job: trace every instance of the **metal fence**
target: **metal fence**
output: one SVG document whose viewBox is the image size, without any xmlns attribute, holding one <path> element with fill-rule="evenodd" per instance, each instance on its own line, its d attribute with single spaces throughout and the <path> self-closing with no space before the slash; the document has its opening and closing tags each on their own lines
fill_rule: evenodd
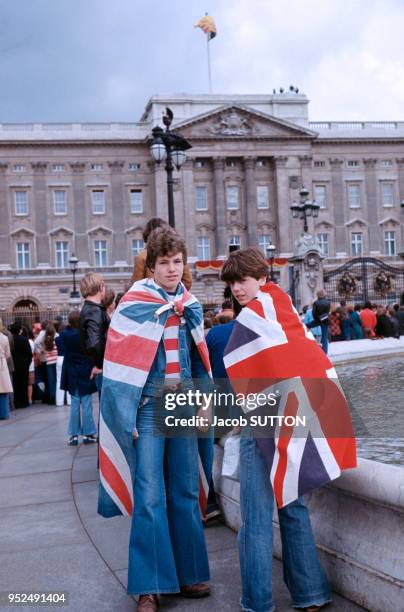
<svg viewBox="0 0 404 612">
<path fill-rule="evenodd" d="M 0 317 L 6 327 L 15 321 L 20 321 L 31 329 L 36 320 L 40 322 L 47 320 L 53 322 L 60 319 L 60 317 L 66 322 L 70 309 L 48 309 L 44 310 L 21 308 L 17 307 L 10 311 L 0 311 Z"/>
<path fill-rule="evenodd" d="M 353 259 L 338 267 L 324 272 L 324 288 L 329 299 L 333 302 L 337 302 L 343 299 L 353 303 L 363 303 L 367 301 L 384 305 L 402 301 L 404 296 L 404 266 L 393 266 L 375 258 L 367 257 Z"/>
</svg>

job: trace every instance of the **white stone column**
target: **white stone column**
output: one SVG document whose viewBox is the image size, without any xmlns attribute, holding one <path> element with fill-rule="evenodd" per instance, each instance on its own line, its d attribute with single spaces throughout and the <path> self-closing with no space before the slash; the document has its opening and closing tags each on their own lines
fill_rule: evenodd
<svg viewBox="0 0 404 612">
<path fill-rule="evenodd" d="M 49 211 L 47 209 L 47 190 L 45 176 L 47 166 L 47 162 L 35 162 L 31 164 L 34 173 L 32 201 L 30 205 L 32 209 L 36 234 L 36 248 L 37 266 L 44 266 L 46 267 L 51 265 L 48 231 L 48 227 Z"/>
<path fill-rule="evenodd" d="M 257 210 L 256 191 L 254 167 L 255 167 L 255 157 L 244 157 L 245 183 L 245 224 L 247 228 L 247 238 L 248 246 L 258 246 L 257 227 Z"/>
<path fill-rule="evenodd" d="M 278 230 L 278 238 L 279 242 L 278 246 L 278 256 L 283 256 L 281 254 L 293 252 L 290 233 L 290 218 L 291 214 L 289 208 L 289 190 L 287 166 L 288 156 L 277 156 L 274 158 L 275 166 L 275 183 L 276 201 L 275 213 L 276 223 Z"/>
<path fill-rule="evenodd" d="M 226 258 L 228 253 L 226 230 L 226 206 L 224 184 L 224 158 L 218 158 L 213 159 L 214 175 L 215 212 L 216 233 L 216 252 L 218 258 Z"/>
<path fill-rule="evenodd" d="M 376 173 L 376 169 L 377 159 L 367 158 L 363 160 L 365 167 L 365 188 L 367 213 L 369 237 L 369 248 L 370 254 L 380 254 L 381 247 L 380 240 L 380 228 L 378 224 L 378 189 Z"/>
<path fill-rule="evenodd" d="M 345 211 L 345 200 L 343 175 L 342 173 L 343 159 L 334 158 L 329 160 L 331 168 L 331 179 L 333 203 L 333 212 L 335 227 L 335 248 L 336 254 L 345 255 L 347 251 L 345 222 L 346 218 Z"/>
</svg>

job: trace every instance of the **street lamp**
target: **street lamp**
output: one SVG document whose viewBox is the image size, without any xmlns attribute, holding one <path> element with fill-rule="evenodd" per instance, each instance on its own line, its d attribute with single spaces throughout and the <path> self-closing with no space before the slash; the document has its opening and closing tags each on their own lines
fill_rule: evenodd
<svg viewBox="0 0 404 612">
<path fill-rule="evenodd" d="M 158 126 L 154 127 L 152 131 L 153 137 L 150 148 L 151 156 L 158 165 L 165 160 L 165 168 L 167 175 L 168 216 L 169 225 L 174 228 L 175 226 L 174 204 L 173 183 L 173 175 L 174 165 L 178 171 L 185 161 L 186 157 L 185 151 L 192 147 L 190 143 L 180 134 L 170 130 L 174 115 L 170 108 L 166 107 L 165 115 L 163 113 L 163 122 L 165 126 L 165 130 Z"/>
<path fill-rule="evenodd" d="M 74 300 L 76 299 L 80 299 L 80 294 L 77 290 L 76 287 L 76 275 L 78 264 L 78 259 L 73 253 L 69 260 L 70 267 L 73 277 L 73 290 L 70 294 L 70 298 Z"/>
<path fill-rule="evenodd" d="M 273 244 L 269 244 L 266 248 L 267 253 L 267 257 L 270 261 L 270 279 L 273 283 L 274 282 L 274 278 L 273 267 L 276 249 L 276 246 Z"/>
<path fill-rule="evenodd" d="M 304 223 L 304 232 L 307 233 L 308 229 L 307 217 L 312 216 L 317 219 L 319 212 L 320 206 L 315 203 L 315 201 L 308 199 L 309 192 L 304 186 L 299 190 L 300 201 L 298 205 L 295 201 L 290 208 L 291 209 L 293 218 L 298 218 L 303 219 Z"/>
</svg>

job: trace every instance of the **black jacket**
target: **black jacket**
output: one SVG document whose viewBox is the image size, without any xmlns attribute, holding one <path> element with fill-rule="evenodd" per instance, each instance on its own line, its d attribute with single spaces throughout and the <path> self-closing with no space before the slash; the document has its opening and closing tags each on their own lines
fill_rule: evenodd
<svg viewBox="0 0 404 612">
<path fill-rule="evenodd" d="M 312 312 L 314 320 L 321 322 L 322 318 L 325 315 L 329 314 L 330 310 L 330 301 L 325 298 L 318 298 L 313 304 Z"/>
<path fill-rule="evenodd" d="M 110 320 L 103 306 L 87 300 L 86 299 L 80 313 L 80 339 L 82 348 L 85 355 L 92 364 L 102 369 L 106 342 L 106 338 Z"/>
</svg>

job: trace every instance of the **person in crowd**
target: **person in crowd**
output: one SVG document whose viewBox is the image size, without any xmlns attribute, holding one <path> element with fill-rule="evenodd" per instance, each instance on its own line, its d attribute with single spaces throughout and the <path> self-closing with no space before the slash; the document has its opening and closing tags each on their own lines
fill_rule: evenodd
<svg viewBox="0 0 404 612">
<path fill-rule="evenodd" d="M 115 309 L 115 293 L 112 288 L 108 287 L 105 288 L 105 293 L 104 298 L 102 304 L 109 318 L 110 320 Z"/>
<path fill-rule="evenodd" d="M 12 381 L 12 377 L 14 370 L 14 364 L 12 356 L 13 344 L 13 336 L 9 330 L 4 326 L 2 319 L 0 319 L 0 333 L 4 334 L 7 338 L 9 342 L 10 350 L 10 354 L 7 360 L 7 364 L 11 381 Z M 8 393 L 8 405 L 9 411 L 14 411 L 14 397 L 13 390 Z"/>
<path fill-rule="evenodd" d="M 154 217 L 149 220 L 143 230 L 143 239 L 145 246 L 145 248 L 139 252 L 135 259 L 133 272 L 132 275 L 132 283 L 145 278 L 151 278 L 153 275 L 150 269 L 149 270 L 146 263 L 147 249 L 147 242 L 151 232 L 158 228 L 168 228 L 169 226 L 167 222 L 160 218 Z M 192 275 L 190 270 L 188 264 L 184 264 L 184 269 L 183 276 L 181 280 L 187 289 L 190 290 L 192 285 Z"/>
<path fill-rule="evenodd" d="M 196 299 L 187 292 L 181 280 L 187 255 L 185 241 L 173 230 L 169 228 L 151 233 L 147 242 L 147 267 L 152 271 L 153 277 L 136 282 L 122 300 L 112 318 L 105 356 L 105 376 L 101 404 L 100 439 L 100 467 L 101 483 L 108 477 L 103 460 L 104 436 L 108 446 L 113 426 L 116 439 L 120 441 L 129 465 L 137 466 L 132 473 L 134 500 L 129 550 L 128 593 L 139 595 L 137 612 L 154 612 L 159 608 L 158 593 L 181 593 L 183 597 L 199 598 L 210 594 L 208 557 L 199 507 L 198 440 L 196 435 L 179 435 L 167 437 L 156 435 L 153 424 L 156 404 L 163 393 L 179 385 L 193 385 L 192 379 L 204 380 L 211 389 L 202 323 L 203 318 L 202 307 Z M 124 384 L 119 385 L 119 360 L 128 368 L 142 362 L 143 375 L 131 383 L 122 370 Z M 101 488 L 99 512 L 108 517 L 102 503 L 108 491 Z M 129 340 L 141 350 L 126 355 Z M 146 336 L 150 339 L 146 350 L 141 354 L 146 341 L 143 335 L 149 329 Z M 128 435 L 134 438 L 134 445 L 125 440 Z M 130 412 L 129 417 L 124 410 L 126 404 Z"/>
<path fill-rule="evenodd" d="M 399 332 L 400 336 L 404 334 L 404 307 L 400 308 L 399 304 L 395 304 L 393 305 L 394 315 L 398 322 L 399 326 Z"/>
<path fill-rule="evenodd" d="M 400 337 L 400 325 L 398 320 L 396 316 L 396 312 L 393 307 L 386 309 L 386 313 L 390 320 L 392 331 L 392 335 L 395 339 L 399 339 Z"/>
<path fill-rule="evenodd" d="M 329 315 L 329 327 L 330 339 L 332 342 L 339 341 L 343 340 L 342 329 L 342 323 L 340 311 L 338 307 L 332 309 Z"/>
<path fill-rule="evenodd" d="M 341 340 L 351 340 L 351 329 L 348 311 L 346 301 L 345 299 L 340 299 L 340 305 L 338 309 L 340 314 L 341 326 Z"/>
<path fill-rule="evenodd" d="M 348 314 L 351 330 L 351 339 L 363 339 L 364 337 L 360 315 L 361 305 L 356 303 L 354 307 L 350 306 L 348 308 Z"/>
<path fill-rule="evenodd" d="M 44 319 L 41 323 L 41 330 L 35 338 L 34 343 L 35 384 L 41 395 L 40 397 L 43 403 L 49 403 L 49 394 L 47 374 L 46 354 L 44 346 L 45 331 L 48 324 L 52 322 Z"/>
<path fill-rule="evenodd" d="M 372 307 L 371 303 L 369 301 L 365 302 L 363 309 L 360 312 L 360 316 L 362 324 L 363 331 L 364 333 L 364 337 L 368 339 L 376 337 L 375 330 L 377 324 L 377 320 L 376 315 Z"/>
<path fill-rule="evenodd" d="M 269 469 L 260 446 L 248 426 L 242 433 L 240 443 L 240 500 L 242 523 L 238 536 L 242 589 L 241 608 L 253 612 L 269 612 L 275 609 L 272 596 L 272 527 L 274 496 L 269 475 Z M 330 601 L 330 588 L 319 560 L 309 518 L 309 514 L 302 497 L 278 509 L 279 522 L 282 537 L 284 578 L 292 597 L 294 607 L 309 610 L 317 610 Z M 268 283 L 268 265 L 259 248 L 249 248 L 231 253 L 222 270 L 221 278 L 230 286 L 235 299 L 244 307 L 259 298 L 265 284 L 269 294 L 274 283 Z M 307 340 L 298 320 L 288 324 L 288 334 L 297 333 L 299 348 L 311 340 Z M 286 310 L 288 318 L 293 317 L 291 299 L 278 287 L 276 294 Z M 249 342 L 248 327 L 244 333 L 241 321 L 235 321 L 231 342 L 237 329 L 239 342 Z M 268 325 L 268 334 L 272 324 L 260 313 L 264 303 L 258 301 L 256 313 L 261 317 L 261 326 Z M 230 349 L 233 356 L 239 343 L 235 340 Z M 279 335 L 280 324 L 275 316 L 274 328 Z M 259 335 L 260 345 L 262 351 L 264 335 Z M 272 377 L 274 373 L 267 371 L 265 376 Z M 321 291 L 318 300 L 325 300 Z M 318 311 L 328 312 L 327 306 Z M 273 297 L 271 312 L 275 305 Z M 257 378 L 259 376 L 257 360 Z M 292 331 L 294 324 L 296 332 Z M 311 355 L 313 350 L 310 344 Z"/>
<path fill-rule="evenodd" d="M 45 329 L 44 343 L 44 347 L 46 359 L 47 372 L 48 388 L 48 403 L 51 405 L 56 405 L 56 390 L 57 376 L 56 369 L 58 354 L 55 338 L 57 337 L 57 333 L 53 324 L 49 322 Z"/>
<path fill-rule="evenodd" d="M 13 388 L 10 375 L 8 363 L 11 356 L 10 344 L 7 336 L 3 332 L 3 323 L 0 318 L 0 420 L 4 420 L 9 418 L 9 395 L 13 392 Z"/>
<path fill-rule="evenodd" d="M 28 339 L 22 335 L 23 328 L 20 321 L 16 321 L 11 325 L 10 330 L 13 336 L 13 343 L 12 354 L 14 365 L 13 379 L 14 401 L 15 408 L 24 408 L 29 405 L 28 398 L 28 386 L 29 368 L 32 358 L 32 351 Z"/>
<path fill-rule="evenodd" d="M 32 353 L 32 357 L 31 362 L 29 367 L 28 384 L 28 400 L 30 406 L 33 402 L 33 390 L 35 383 L 35 375 L 34 352 L 34 335 L 31 329 L 27 326 L 26 331 L 27 336 L 31 349 Z"/>
<path fill-rule="evenodd" d="M 330 306 L 331 306 L 330 302 L 326 297 L 325 290 L 321 289 L 317 292 L 317 300 L 314 301 L 312 308 L 313 321 L 308 326 L 310 329 L 319 325 L 321 329 L 321 344 L 323 349 L 326 354 L 328 353 L 329 320 Z"/>
<path fill-rule="evenodd" d="M 388 309 L 380 304 L 377 308 L 376 318 L 377 322 L 375 329 L 375 333 L 376 337 L 381 338 L 393 337 L 393 328 L 390 317 L 388 313 Z"/>
<path fill-rule="evenodd" d="M 314 327 L 310 327 L 314 319 L 313 314 L 313 308 L 311 307 L 306 307 L 306 310 L 303 317 L 303 323 L 305 323 L 310 329 L 317 343 L 321 344 L 321 340 L 322 334 L 321 325 L 318 325 Z"/>
<path fill-rule="evenodd" d="M 34 338 L 36 338 L 42 329 L 42 328 L 39 317 L 35 317 L 35 320 L 32 326 L 32 331 Z"/>
<path fill-rule="evenodd" d="M 115 309 L 116 309 L 122 298 L 125 294 L 125 292 L 118 292 L 115 298 L 115 304 L 114 302 Z"/>
<path fill-rule="evenodd" d="M 104 280 L 101 274 L 93 272 L 89 272 L 83 278 L 80 283 L 80 289 L 84 302 L 83 306 L 80 312 L 80 323 L 79 327 L 80 331 L 81 345 L 85 354 L 92 366 L 91 378 L 94 378 L 98 391 L 101 392 L 102 382 L 102 371 L 107 333 L 110 320 L 102 304 L 105 296 L 105 285 Z"/>
<path fill-rule="evenodd" d="M 68 445 L 77 447 L 79 436 L 83 436 L 83 444 L 97 443 L 96 427 L 93 416 L 92 394 L 97 391 L 94 378 L 91 379 L 92 365 L 83 352 L 80 339 L 80 314 L 78 310 L 74 310 L 69 313 L 68 320 L 68 326 L 61 332 L 60 337 L 64 352 L 61 381 L 61 388 L 71 395 L 70 416 L 68 428 Z"/>
<path fill-rule="evenodd" d="M 219 312 L 216 316 L 216 319 L 219 324 L 223 324 L 228 322 L 234 319 L 234 313 L 231 299 L 227 299 L 225 300 L 224 300 L 221 306 L 221 310 Z"/>
</svg>

